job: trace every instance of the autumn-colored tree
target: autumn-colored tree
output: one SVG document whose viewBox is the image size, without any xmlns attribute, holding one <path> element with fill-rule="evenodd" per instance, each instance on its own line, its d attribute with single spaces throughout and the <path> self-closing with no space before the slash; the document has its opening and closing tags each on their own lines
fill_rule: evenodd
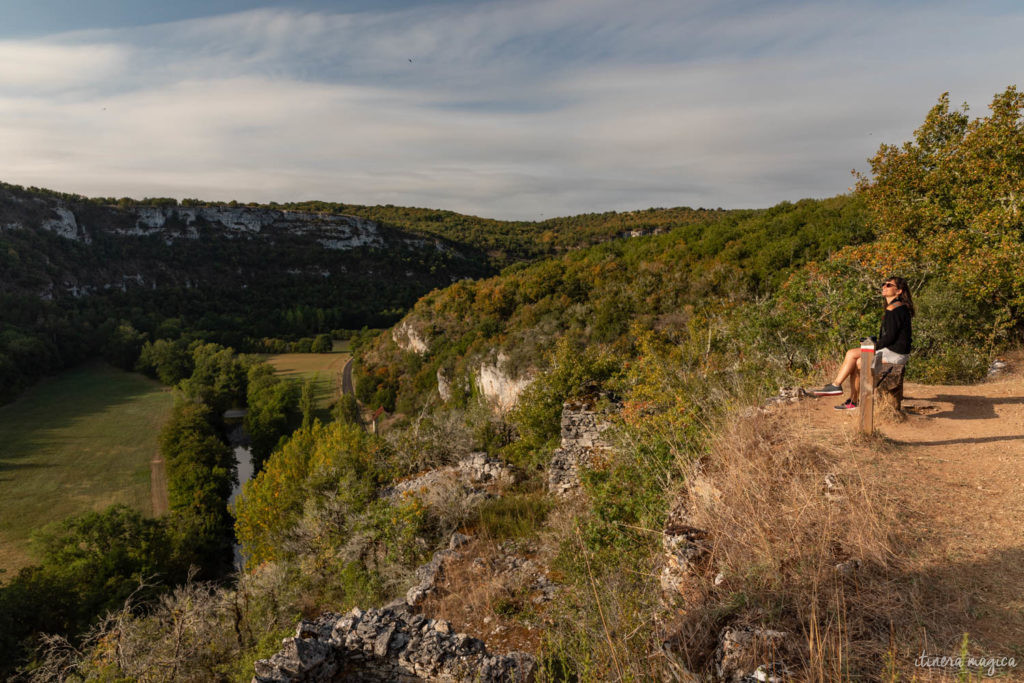
<svg viewBox="0 0 1024 683">
<path fill-rule="evenodd" d="M 989 115 L 970 120 L 966 106 L 951 110 L 948 93 L 942 95 L 912 139 L 900 145 L 883 145 L 871 160 L 872 177 L 861 176 L 858 185 L 878 220 L 881 239 L 880 247 L 909 256 L 924 281 L 937 276 L 949 281 L 963 297 L 975 302 L 985 302 L 991 314 L 988 323 L 1006 325 L 1024 308 L 1024 218 L 1021 211 L 1024 198 L 1024 95 L 1012 86 L 993 98 Z"/>
<path fill-rule="evenodd" d="M 311 426 L 299 429 L 283 447 L 273 453 L 262 471 L 245 485 L 236 505 L 236 533 L 250 566 L 277 559 L 289 552 L 281 541 L 302 514 L 305 502 L 314 495 L 330 491 L 341 511 L 349 512 L 361 510 L 372 499 L 381 477 L 378 461 L 383 443 L 369 436 L 358 426 L 331 423 L 326 426 L 315 420 Z"/>
</svg>

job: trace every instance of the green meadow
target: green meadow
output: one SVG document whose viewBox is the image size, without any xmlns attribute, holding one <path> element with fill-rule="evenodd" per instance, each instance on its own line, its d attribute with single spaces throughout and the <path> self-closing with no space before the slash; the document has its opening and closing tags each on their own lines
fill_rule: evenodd
<svg viewBox="0 0 1024 683">
<path fill-rule="evenodd" d="M 173 398 L 170 389 L 141 375 L 129 373 L 99 362 L 84 365 L 44 380 L 22 394 L 14 403 L 0 407 L 0 570 L 13 571 L 32 562 L 28 541 L 32 530 L 74 514 L 101 509 L 115 503 L 124 503 L 148 514 L 152 511 L 150 462 L 158 453 L 158 432 L 172 410 Z"/>
<path fill-rule="evenodd" d="M 268 355 L 263 358 L 273 366 L 279 376 L 302 383 L 308 380 L 313 381 L 314 393 L 317 407 L 321 409 L 328 407 L 341 393 L 341 374 L 347 362 L 352 358 L 347 351 L 347 347 L 335 342 L 335 350 L 331 353 L 289 353 Z"/>
</svg>

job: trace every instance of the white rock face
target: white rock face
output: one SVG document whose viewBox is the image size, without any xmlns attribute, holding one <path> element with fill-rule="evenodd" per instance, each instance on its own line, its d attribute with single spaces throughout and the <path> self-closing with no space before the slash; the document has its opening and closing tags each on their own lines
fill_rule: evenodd
<svg viewBox="0 0 1024 683">
<path fill-rule="evenodd" d="M 132 233 L 143 234 L 162 228 L 166 221 L 167 215 L 164 209 L 157 207 L 138 207 L 135 211 L 137 218 L 136 224 L 137 226 L 136 231 Z"/>
<path fill-rule="evenodd" d="M 54 232 L 64 238 L 75 240 L 84 239 L 79 234 L 78 226 L 76 218 L 73 212 L 64 207 L 54 207 L 53 210 L 58 216 L 41 222 L 40 228 Z"/>
<path fill-rule="evenodd" d="M 426 340 L 413 328 L 408 319 L 404 319 L 392 329 L 392 337 L 395 342 L 402 350 L 409 351 L 420 354 L 426 353 L 429 348 Z"/>
<path fill-rule="evenodd" d="M 446 402 L 450 400 L 452 396 L 452 386 L 451 382 L 440 367 L 439 367 L 436 373 L 437 385 L 439 395 L 442 401 Z"/>
<path fill-rule="evenodd" d="M 118 234 L 140 236 L 163 233 L 166 239 L 198 239 L 197 224 L 203 223 L 221 227 L 229 235 L 255 235 L 270 230 L 284 231 L 293 234 L 307 234 L 319 236 L 318 242 L 327 249 L 344 250 L 365 246 L 380 247 L 385 246 L 378 224 L 369 220 L 353 216 L 284 211 L 244 207 L 142 207 L 132 209 L 136 216 L 135 228 L 115 230 Z M 181 230 L 177 225 L 184 225 L 186 230 Z"/>
<path fill-rule="evenodd" d="M 496 412 L 503 413 L 508 412 L 517 404 L 519 397 L 525 389 L 532 381 L 533 377 L 514 378 L 504 372 L 503 368 L 509 359 L 500 353 L 495 364 L 482 364 L 476 378 L 476 383 L 480 392 L 494 408 Z"/>
</svg>

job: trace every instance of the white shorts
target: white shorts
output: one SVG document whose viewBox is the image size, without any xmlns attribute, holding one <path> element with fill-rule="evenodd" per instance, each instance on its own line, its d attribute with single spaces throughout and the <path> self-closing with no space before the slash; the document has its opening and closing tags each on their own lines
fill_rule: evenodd
<svg viewBox="0 0 1024 683">
<path fill-rule="evenodd" d="M 881 371 L 883 363 L 891 365 L 904 365 L 908 362 L 909 354 L 901 354 L 894 352 L 887 348 L 881 348 L 874 355 L 874 360 L 872 370 L 875 374 Z"/>
</svg>

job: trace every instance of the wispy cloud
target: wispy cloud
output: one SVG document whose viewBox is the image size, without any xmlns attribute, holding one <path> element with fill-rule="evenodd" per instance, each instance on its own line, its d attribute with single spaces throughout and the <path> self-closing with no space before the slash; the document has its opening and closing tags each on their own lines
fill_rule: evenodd
<svg viewBox="0 0 1024 683">
<path fill-rule="evenodd" d="M 142 27 L 67 33 L 30 41 L 0 41 L 0 147 L 5 151 L 0 179 L 98 195 L 163 195 L 265 201 L 316 198 L 351 202 L 426 205 L 501 217 L 524 217 L 652 206 L 762 206 L 786 199 L 842 193 L 879 143 L 905 140 L 941 92 L 950 90 L 980 113 L 992 94 L 1013 82 L 1024 51 L 1016 38 L 1024 27 L 1024 13 L 983 14 L 960 5 L 840 5 L 813 3 L 619 2 L 611 0 L 462 3 L 353 14 L 265 9 Z"/>
</svg>

